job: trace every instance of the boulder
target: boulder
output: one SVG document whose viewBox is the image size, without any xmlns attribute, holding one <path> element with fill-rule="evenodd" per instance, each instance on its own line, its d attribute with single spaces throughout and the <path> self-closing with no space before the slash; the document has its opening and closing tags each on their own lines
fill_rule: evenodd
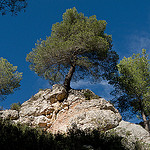
<svg viewBox="0 0 150 150">
<path fill-rule="evenodd" d="M 114 132 L 118 135 L 124 138 L 123 139 L 122 141 L 125 146 L 129 149 L 131 150 L 135 150 L 136 148 L 135 149 L 135 144 L 138 140 L 140 143 L 138 144 L 142 145 L 140 147 L 141 150 L 145 150 L 150 148 L 150 139 L 149 132 L 144 129 L 141 125 L 138 125 L 133 123 L 127 122 L 122 120 L 119 124 L 118 126 L 111 130 L 107 131 L 108 132 Z"/>
<path fill-rule="evenodd" d="M 67 92 L 65 88 L 63 88 L 65 87 L 59 84 L 55 84 L 54 86 L 53 84 L 52 91 L 49 95 L 48 94 L 46 98 L 45 96 L 45 98 L 50 100 L 52 104 L 53 103 L 59 101 L 61 101 L 65 99 L 66 97 L 67 99 Z"/>
</svg>

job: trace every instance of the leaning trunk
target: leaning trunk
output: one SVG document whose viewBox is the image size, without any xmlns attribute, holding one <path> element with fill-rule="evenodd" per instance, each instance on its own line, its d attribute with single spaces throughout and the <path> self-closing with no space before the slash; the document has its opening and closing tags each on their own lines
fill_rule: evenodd
<svg viewBox="0 0 150 150">
<path fill-rule="evenodd" d="M 142 117 L 144 122 L 144 126 L 146 130 L 150 132 L 148 121 L 147 122 L 146 116 L 143 110 L 142 113 Z"/>
<path fill-rule="evenodd" d="M 139 103 L 140 101 L 139 105 L 140 103 L 141 114 L 144 122 L 144 126 L 145 130 L 148 130 L 146 131 L 150 132 L 148 121 L 147 122 L 146 116 L 144 112 L 143 105 L 142 104 L 142 100 L 140 98 L 139 101 L 140 99 Z"/>
<path fill-rule="evenodd" d="M 70 90 L 70 82 L 74 72 L 75 72 L 75 66 L 73 64 L 70 68 L 69 72 L 68 73 L 65 78 L 64 85 L 64 86 L 68 92 L 69 88 Z"/>
</svg>

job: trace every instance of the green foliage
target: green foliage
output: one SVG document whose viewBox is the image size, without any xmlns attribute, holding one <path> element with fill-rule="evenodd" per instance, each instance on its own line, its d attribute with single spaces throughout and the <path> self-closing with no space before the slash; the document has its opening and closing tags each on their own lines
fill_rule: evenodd
<svg viewBox="0 0 150 150">
<path fill-rule="evenodd" d="M 9 12 L 13 15 L 17 15 L 18 11 L 19 13 L 20 11 L 25 9 L 27 5 L 27 0 L 0 0 L 0 11 L 2 15 L 7 15 L 5 14 Z"/>
<path fill-rule="evenodd" d="M 36 95 L 38 94 L 34 95 L 32 95 L 30 99 L 31 100 L 36 100 L 42 95 L 40 94 Z"/>
<path fill-rule="evenodd" d="M 27 127 L 28 126 L 17 124 L 19 125 L 12 124 L 8 121 L 5 121 L 1 120 L 0 123 L 0 146 L 3 147 L 3 150 L 29 150 L 27 149 L 46 150 L 48 149 L 53 150 L 82 150 L 86 149 L 87 145 L 93 147 L 93 149 L 112 150 L 124 150 L 125 148 L 121 143 L 122 138 L 116 135 L 112 135 L 103 133 L 98 130 L 89 131 L 87 130 L 83 131 L 76 128 L 69 130 L 67 134 L 63 134 L 59 133 L 53 135 L 53 134 L 45 132 L 44 131 L 31 128 Z"/>
<path fill-rule="evenodd" d="M 133 54 L 133 56 L 128 58 L 124 57 L 124 59 L 122 59 L 118 65 L 119 74 L 117 78 L 116 76 L 115 87 L 116 87 L 115 91 L 112 94 L 116 96 L 116 99 L 114 99 L 114 102 L 117 102 L 117 105 L 120 109 L 122 111 L 132 110 L 132 112 L 138 114 L 142 115 L 143 112 L 147 117 L 147 120 L 150 114 L 150 65 L 148 57 L 146 54 L 146 50 L 142 49 L 142 54 Z"/>
<path fill-rule="evenodd" d="M 84 95 L 86 99 L 86 100 L 97 99 L 99 98 L 99 96 L 94 94 L 92 91 L 89 90 L 85 92 Z"/>
<path fill-rule="evenodd" d="M 37 97 L 32 95 L 31 98 L 31 100 L 37 100 Z"/>
<path fill-rule="evenodd" d="M 15 103 L 11 104 L 10 108 L 11 110 L 15 110 L 20 111 L 21 105 L 21 103 L 19 102 L 17 103 Z"/>
<path fill-rule="evenodd" d="M 22 73 L 19 73 L 17 70 L 17 66 L 14 66 L 7 61 L 6 59 L 0 58 L 0 99 L 4 99 L 5 98 L 5 94 L 6 95 L 13 93 L 15 89 L 16 89 L 20 87 L 20 82 L 22 78 Z"/>
<path fill-rule="evenodd" d="M 36 47 L 28 54 L 26 60 L 31 63 L 30 66 L 31 70 L 35 71 L 38 75 L 47 79 L 52 83 L 57 83 L 64 80 L 71 66 L 75 68 L 75 72 L 71 71 L 74 73 L 73 76 L 74 81 L 87 78 L 89 81 L 90 79 L 93 81 L 98 80 L 102 77 L 109 79 L 113 75 L 112 73 L 116 68 L 116 63 L 118 59 L 116 52 L 110 50 L 112 46 L 112 41 L 111 36 L 104 33 L 106 26 L 106 21 L 102 20 L 97 20 L 95 16 L 85 17 L 83 13 L 78 13 L 75 7 L 72 9 L 67 9 L 63 16 L 63 21 L 53 24 L 52 29 L 51 35 L 44 40 L 37 41 Z"/>
<path fill-rule="evenodd" d="M 40 93 L 40 91 L 44 91 L 44 89 L 40 88 L 39 91 Z"/>
</svg>

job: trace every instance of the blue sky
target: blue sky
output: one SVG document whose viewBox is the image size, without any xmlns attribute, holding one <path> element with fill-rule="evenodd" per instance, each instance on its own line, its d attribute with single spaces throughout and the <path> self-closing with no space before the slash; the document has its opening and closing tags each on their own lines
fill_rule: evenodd
<svg viewBox="0 0 150 150">
<path fill-rule="evenodd" d="M 75 7 L 80 12 L 84 13 L 85 16 L 89 16 L 96 15 L 98 20 L 106 20 L 107 26 L 106 33 L 112 35 L 113 43 L 113 49 L 117 51 L 121 60 L 124 56 L 129 57 L 134 53 L 141 52 L 142 48 L 147 49 L 147 53 L 150 54 L 150 1 L 148 0 L 85 0 L 28 0 L 28 5 L 25 14 L 23 11 L 16 16 L 12 16 L 8 14 L 4 16 L 0 16 L 0 57 L 6 58 L 9 62 L 18 67 L 18 71 L 23 73 L 23 80 L 21 81 L 21 85 L 20 90 L 15 91 L 15 94 L 9 95 L 5 101 L 0 103 L 5 109 L 9 108 L 12 103 L 18 102 L 22 103 L 27 100 L 33 95 L 37 93 L 40 88 L 51 88 L 47 81 L 44 80 L 37 76 L 34 72 L 29 70 L 29 63 L 27 63 L 25 59 L 27 54 L 35 47 L 35 44 L 38 39 L 44 39 L 48 36 L 50 36 L 52 24 L 62 21 L 62 15 L 66 10 L 66 9 Z M 87 81 L 80 81 L 77 83 L 73 83 L 71 84 L 73 88 L 88 88 L 92 90 L 97 94 L 107 100 L 108 100 L 112 97 L 108 94 L 112 89 L 112 87 L 108 85 L 106 81 L 103 81 L 102 83 L 90 85 Z"/>
</svg>

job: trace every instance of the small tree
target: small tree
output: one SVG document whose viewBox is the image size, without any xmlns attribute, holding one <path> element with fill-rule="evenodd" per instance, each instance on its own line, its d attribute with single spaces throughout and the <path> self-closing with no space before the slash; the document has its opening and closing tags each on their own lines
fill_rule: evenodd
<svg viewBox="0 0 150 150">
<path fill-rule="evenodd" d="M 113 100 L 114 103 L 115 101 L 119 109 L 123 112 L 129 110 L 136 114 L 140 114 L 143 119 L 145 128 L 147 130 L 150 130 L 150 129 L 148 129 L 148 124 L 147 120 L 149 119 L 150 115 L 150 64 L 150 60 L 148 60 L 148 56 L 146 54 L 146 50 L 142 49 L 142 54 L 133 54 L 133 56 L 128 58 L 124 57 L 124 59 L 122 59 L 118 65 L 119 75 L 116 79 L 115 84 L 116 89 L 111 93 L 116 96 L 116 99 Z"/>
<path fill-rule="evenodd" d="M 5 16 L 6 12 L 11 12 L 12 15 L 15 15 L 22 10 L 24 10 L 25 9 L 27 5 L 27 1 L 25 0 L 0 0 L 0 11 L 3 16 L 4 14 Z"/>
<path fill-rule="evenodd" d="M 16 88 L 20 87 L 20 82 L 22 78 L 22 73 L 19 73 L 17 70 L 17 66 L 14 66 L 7 61 L 6 59 L 0 58 L 0 99 L 4 99 L 6 95 L 13 93 L 15 89 L 18 89 Z"/>
<path fill-rule="evenodd" d="M 103 20 L 97 20 L 95 16 L 85 17 L 83 13 L 78 13 L 75 7 L 72 9 L 68 9 L 63 15 L 63 21 L 59 23 L 54 24 L 52 27 L 52 31 L 51 36 L 46 38 L 46 40 L 41 40 L 37 42 L 36 46 L 27 56 L 27 61 L 31 63 L 30 68 L 34 71 L 39 75 L 47 79 L 52 83 L 56 83 L 62 81 L 65 77 L 64 84 L 65 87 L 68 91 L 70 88 L 70 82 L 73 76 L 76 80 L 93 77 L 94 80 L 100 79 L 100 75 L 104 77 L 104 71 L 109 79 L 110 75 L 107 74 L 110 73 L 115 67 L 118 56 L 115 52 L 110 50 L 112 46 L 111 42 L 112 42 L 111 36 L 104 33 L 106 26 L 106 22 Z M 106 73 L 105 70 L 108 72 Z M 75 73 L 78 72 L 78 74 Z"/>
</svg>

